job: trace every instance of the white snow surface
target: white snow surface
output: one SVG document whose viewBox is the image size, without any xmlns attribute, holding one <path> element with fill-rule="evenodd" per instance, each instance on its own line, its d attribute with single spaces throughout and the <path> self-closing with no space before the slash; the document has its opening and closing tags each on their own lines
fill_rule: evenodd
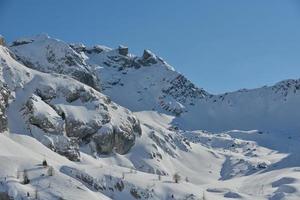
<svg viewBox="0 0 300 200">
<path fill-rule="evenodd" d="M 38 45 L 32 45 L 21 54 L 37 61 L 46 69 L 38 71 L 29 68 L 17 61 L 15 55 L 7 48 L 0 45 L 0 81 L 6 84 L 12 92 L 7 110 L 8 122 L 8 130 L 0 134 L 0 194 L 5 193 L 15 199 L 41 199 L 45 200 L 62 199 L 70 200 L 89 199 L 93 200 L 108 199 L 124 200 L 129 199 L 192 199 L 221 200 L 226 199 L 267 200 L 300 199 L 300 123 L 298 123 L 300 107 L 300 80 L 287 80 L 270 87 L 233 92 L 220 95 L 212 95 L 192 84 L 160 58 L 151 53 L 151 57 L 156 59 L 156 63 L 137 67 L 124 66 L 124 62 L 132 59 L 137 60 L 143 58 L 129 54 L 125 56 L 119 54 L 117 50 L 101 46 L 90 48 L 79 45 L 73 45 L 77 52 L 93 70 L 102 86 L 101 93 L 86 85 L 75 80 L 69 76 L 49 73 L 55 65 L 50 65 L 36 52 L 43 52 L 45 45 L 56 45 L 58 41 L 45 36 L 34 39 L 39 41 Z M 109 113 L 115 124 L 125 123 L 132 110 L 134 115 L 141 123 L 142 135 L 137 138 L 134 145 L 127 154 L 121 155 L 114 152 L 107 155 L 99 155 L 92 153 L 87 145 L 80 149 L 81 161 L 73 162 L 46 147 L 45 142 L 34 134 L 46 134 L 40 131 L 28 130 L 28 125 L 24 119 L 24 106 L 29 98 L 35 99 L 34 108 L 36 117 L 50 119 L 52 124 L 61 124 L 61 117 L 53 107 L 34 93 L 37 88 L 42 89 L 50 86 L 62 93 L 50 102 L 69 116 L 84 123 L 94 120 L 101 121 L 104 114 Z M 100 106 L 95 109 L 95 102 L 65 101 L 64 95 L 77 88 L 93 91 L 101 103 L 107 105 L 108 97 L 113 100 L 106 110 L 102 110 L 103 115 L 97 115 L 97 109 L 105 109 Z M 96 134 L 109 134 L 114 124 L 108 123 L 101 127 Z M 30 184 L 22 184 L 24 169 L 30 180 Z M 181 180 L 176 184 L 172 178 L 175 173 L 179 173 Z M 48 176 L 49 166 L 54 167 L 54 176 Z M 47 159 L 48 167 L 41 166 L 43 159 Z M 31 38 L 17 42 L 31 42 Z M 14 53 L 18 53 L 18 46 L 14 46 Z"/>
</svg>

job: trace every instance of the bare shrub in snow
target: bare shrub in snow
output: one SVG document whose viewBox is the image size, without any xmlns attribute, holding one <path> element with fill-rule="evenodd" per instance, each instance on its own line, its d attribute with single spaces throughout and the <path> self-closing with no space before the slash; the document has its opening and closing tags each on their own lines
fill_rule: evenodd
<svg viewBox="0 0 300 200">
<path fill-rule="evenodd" d="M 23 184 L 27 184 L 30 183 L 30 178 L 29 180 L 28 174 L 26 169 L 24 169 L 23 174 Z"/>
<path fill-rule="evenodd" d="M 186 182 L 189 182 L 189 178 L 187 176 L 185 179 Z"/>
<path fill-rule="evenodd" d="M 175 183 L 179 183 L 179 182 L 181 179 L 181 177 L 177 171 L 173 176 L 173 179 Z"/>
<path fill-rule="evenodd" d="M 38 192 L 37 187 L 34 191 L 34 199 L 38 199 Z"/>
</svg>

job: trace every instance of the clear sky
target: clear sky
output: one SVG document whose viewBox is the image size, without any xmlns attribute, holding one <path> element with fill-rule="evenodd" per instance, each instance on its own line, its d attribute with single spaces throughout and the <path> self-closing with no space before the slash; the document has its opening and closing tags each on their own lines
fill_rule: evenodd
<svg viewBox="0 0 300 200">
<path fill-rule="evenodd" d="M 82 42 L 88 45 L 99 44 L 116 47 L 120 44 L 127 45 L 134 54 L 141 55 L 144 48 L 148 48 L 161 57 L 199 86 L 213 93 L 218 93 L 235 90 L 242 88 L 252 88 L 275 83 L 283 79 L 294 78 L 300 78 L 300 0 L 174 0 L 88 0 L 0 0 L 0 33 L 9 41 L 25 36 L 29 36 L 41 33 L 45 33 L 68 42 Z"/>
</svg>

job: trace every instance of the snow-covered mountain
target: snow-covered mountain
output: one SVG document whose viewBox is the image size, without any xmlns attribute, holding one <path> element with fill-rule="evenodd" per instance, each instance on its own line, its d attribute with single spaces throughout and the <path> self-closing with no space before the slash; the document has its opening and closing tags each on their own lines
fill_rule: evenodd
<svg viewBox="0 0 300 200">
<path fill-rule="evenodd" d="M 127 47 L 121 46 L 115 49 L 99 45 L 87 47 L 82 44 L 69 44 L 45 35 L 40 35 L 30 38 L 20 39 L 7 46 L 2 38 L 0 45 L 0 199 L 10 198 L 17 199 L 172 199 L 296 199 L 300 199 L 300 158 L 298 154 L 300 147 L 300 122 L 300 80 L 285 80 L 273 86 L 214 95 L 195 85 L 161 58 L 146 49 L 141 56 L 131 55 Z M 43 160 L 47 160 L 48 166 L 41 166 Z M 29 183 L 23 181 L 26 175 L 30 179 Z M 174 178 L 181 179 L 177 184 Z"/>
<path fill-rule="evenodd" d="M 185 129 L 203 129 L 211 131 L 222 131 L 234 129 L 241 129 L 246 130 L 257 129 L 269 131 L 286 132 L 296 132 L 300 131 L 300 123 L 297 122 L 300 117 L 300 109 L 299 105 L 300 97 L 300 80 L 289 80 L 283 81 L 273 86 L 249 90 L 244 89 L 236 92 L 232 92 L 219 95 L 212 95 L 192 83 L 185 77 L 177 72 L 162 59 L 147 50 L 139 57 L 129 54 L 127 47 L 120 47 L 116 49 L 103 48 L 102 51 L 94 51 L 81 45 L 81 49 L 73 45 L 74 50 L 88 57 L 87 62 L 95 67 L 96 75 L 101 81 L 103 92 L 108 95 L 116 102 L 134 111 L 153 110 L 169 114 L 176 115 L 173 124 Z"/>
</svg>

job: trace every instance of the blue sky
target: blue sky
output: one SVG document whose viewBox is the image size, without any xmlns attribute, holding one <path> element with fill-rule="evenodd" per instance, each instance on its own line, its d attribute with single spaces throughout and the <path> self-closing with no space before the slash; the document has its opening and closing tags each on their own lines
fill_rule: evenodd
<svg viewBox="0 0 300 200">
<path fill-rule="evenodd" d="M 132 52 L 138 55 L 142 54 L 143 49 L 148 48 L 163 58 L 199 86 L 213 93 L 218 93 L 235 90 L 242 88 L 251 88 L 273 84 L 283 79 L 294 78 L 300 78 L 300 1 L 296 0 L 198 0 L 153 0 L 149 1 L 133 0 L 84 0 L 0 0 L 0 34 L 4 35 L 9 42 L 20 37 L 34 35 L 40 33 L 47 33 L 51 36 L 70 42 L 83 42 L 88 45 L 99 44 L 116 47 L 120 44 L 128 45 Z"/>
</svg>

